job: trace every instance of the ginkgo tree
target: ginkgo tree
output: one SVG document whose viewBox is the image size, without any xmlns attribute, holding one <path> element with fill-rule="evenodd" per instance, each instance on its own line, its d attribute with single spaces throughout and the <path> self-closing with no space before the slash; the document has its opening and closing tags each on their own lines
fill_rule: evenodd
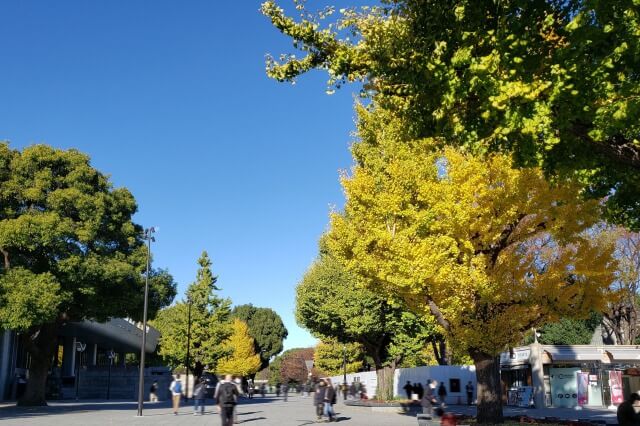
<svg viewBox="0 0 640 426">
<path fill-rule="evenodd" d="M 346 199 L 344 211 L 332 213 L 330 230 L 325 239 L 330 251 L 360 280 L 360 284 L 394 297 L 401 296 L 416 313 L 435 318 L 448 340 L 470 355 L 476 367 L 478 386 L 478 422 L 502 422 L 498 354 L 518 342 L 530 328 L 563 317 L 585 316 L 604 302 L 602 296 L 613 280 L 612 245 L 590 236 L 589 232 L 600 219 L 600 204 L 596 201 L 582 202 L 578 185 L 563 181 L 549 183 L 538 168 L 514 169 L 509 156 L 494 154 L 479 158 L 453 148 L 443 148 L 433 139 L 402 140 L 404 130 L 399 121 L 361 109 L 358 131 L 361 140 L 352 147 L 356 163 L 351 175 L 342 178 Z"/>
<path fill-rule="evenodd" d="M 587 1 L 525 0 L 478 1 L 462 0 L 408 0 L 370 1 L 371 7 L 337 9 L 330 7 L 317 14 L 304 9 L 304 2 L 295 2 L 300 10 L 300 19 L 284 10 L 288 0 L 263 2 L 262 11 L 276 28 L 291 39 L 296 54 L 267 57 L 267 73 L 279 81 L 292 81 L 309 70 L 319 69 L 328 71 L 330 91 L 349 81 L 362 82 L 361 94 L 377 107 L 393 111 L 416 138 L 442 138 L 450 145 L 464 147 L 478 153 L 497 151 L 512 153 L 520 166 L 540 165 L 549 175 L 571 177 L 585 184 L 585 193 L 597 199 L 607 196 L 604 202 L 609 218 L 640 230 L 640 73 L 640 3 L 636 0 Z"/>
<path fill-rule="evenodd" d="M 244 377 L 253 375 L 260 370 L 261 364 L 260 354 L 256 354 L 254 348 L 254 340 L 249 334 L 249 330 L 246 323 L 236 318 L 233 322 L 233 331 L 230 337 L 223 344 L 229 355 L 221 359 L 217 367 L 216 371 L 221 374 L 230 374 Z"/>
</svg>

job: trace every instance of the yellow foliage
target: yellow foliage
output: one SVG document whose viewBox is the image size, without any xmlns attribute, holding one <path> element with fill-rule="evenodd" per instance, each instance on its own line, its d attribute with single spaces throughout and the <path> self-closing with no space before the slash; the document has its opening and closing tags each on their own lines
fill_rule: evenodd
<svg viewBox="0 0 640 426">
<path fill-rule="evenodd" d="M 261 363 L 259 355 L 255 353 L 254 346 L 254 339 L 249 336 L 247 323 L 235 318 L 233 325 L 233 332 L 229 339 L 222 345 L 232 353 L 229 356 L 223 359 L 218 363 L 217 370 L 218 374 L 231 374 L 235 376 L 248 376 L 254 374 L 260 369 Z"/>
<path fill-rule="evenodd" d="M 601 305 L 603 293 L 613 280 L 612 245 L 590 236 L 591 228 L 599 221 L 600 209 L 597 201 L 584 201 L 577 186 L 567 182 L 549 183 L 538 168 L 514 169 L 509 157 L 497 153 L 481 159 L 452 148 L 439 149 L 428 139 L 419 144 L 386 150 L 383 156 L 368 155 L 366 145 L 354 147 L 354 152 L 363 159 L 343 181 L 347 201 L 343 213 L 333 213 L 327 241 L 328 247 L 368 287 L 403 297 L 409 305 L 423 315 L 434 315 L 453 345 L 465 351 L 495 355 L 509 346 L 518 344 L 524 332 L 530 328 L 563 316 L 580 316 Z"/>
</svg>

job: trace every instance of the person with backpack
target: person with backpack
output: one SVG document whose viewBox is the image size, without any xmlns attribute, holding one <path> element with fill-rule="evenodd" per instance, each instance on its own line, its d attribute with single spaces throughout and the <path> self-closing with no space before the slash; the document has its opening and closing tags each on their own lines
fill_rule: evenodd
<svg viewBox="0 0 640 426">
<path fill-rule="evenodd" d="M 227 373 L 224 380 L 220 383 L 216 389 L 214 397 L 217 401 L 220 411 L 222 423 L 222 426 L 229 426 L 233 425 L 234 410 L 239 396 L 240 395 L 236 386 L 233 382 L 233 376 Z"/>
<path fill-rule="evenodd" d="M 182 395 L 182 383 L 180 378 L 180 374 L 176 374 L 175 379 L 171 383 L 169 388 L 172 394 L 173 410 L 174 415 L 177 415 L 180 404 L 180 400 Z"/>
</svg>

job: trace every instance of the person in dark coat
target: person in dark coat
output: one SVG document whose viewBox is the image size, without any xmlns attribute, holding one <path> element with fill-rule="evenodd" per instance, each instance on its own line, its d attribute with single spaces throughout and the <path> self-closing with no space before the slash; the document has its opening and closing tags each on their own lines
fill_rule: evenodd
<svg viewBox="0 0 640 426">
<path fill-rule="evenodd" d="M 335 421 L 335 413 L 332 405 L 336 403 L 336 392 L 334 387 L 329 378 L 326 378 L 326 389 L 324 399 L 324 413 L 328 418 L 329 422 Z"/>
<path fill-rule="evenodd" d="M 324 402 L 326 390 L 326 384 L 324 380 L 320 380 L 316 385 L 314 395 L 314 403 L 316 410 L 317 420 L 322 420 L 324 409 Z"/>
<path fill-rule="evenodd" d="M 407 399 L 411 400 L 411 395 L 413 391 L 413 386 L 412 386 L 410 381 L 407 381 L 403 388 L 405 390 L 407 397 Z"/>
<path fill-rule="evenodd" d="M 627 400 L 620 404 L 617 409 L 617 418 L 619 426 L 636 426 L 640 425 L 640 415 L 635 411 L 635 407 L 639 405 L 640 395 L 634 392 L 630 396 Z"/>
<path fill-rule="evenodd" d="M 418 400 L 420 400 L 423 398 L 424 394 L 424 389 L 421 383 L 419 381 L 417 384 L 417 390 Z"/>
<path fill-rule="evenodd" d="M 445 404 L 445 400 L 447 395 L 446 386 L 445 388 L 444 382 L 441 382 L 437 392 L 441 403 L 443 405 Z"/>
</svg>

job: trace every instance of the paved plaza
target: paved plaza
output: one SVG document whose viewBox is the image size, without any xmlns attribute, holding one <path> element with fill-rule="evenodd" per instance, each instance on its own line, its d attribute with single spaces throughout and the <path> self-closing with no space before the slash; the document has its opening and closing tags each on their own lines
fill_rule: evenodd
<svg viewBox="0 0 640 426">
<path fill-rule="evenodd" d="M 0 404 L 0 425 L 41 426 L 59 425 L 64 426 L 116 425 L 139 426 L 185 425 L 220 425 L 220 418 L 208 399 L 209 404 L 203 416 L 194 416 L 192 407 L 182 406 L 177 416 L 173 415 L 170 403 L 166 402 L 145 405 L 144 417 L 140 418 L 136 417 L 137 403 L 133 402 L 84 401 L 76 402 L 67 401 L 50 403 L 49 407 L 27 408 L 17 408 L 13 403 Z M 269 425 L 276 426 L 302 426 L 316 423 L 314 409 L 311 398 L 304 398 L 298 395 L 289 397 L 288 402 L 270 395 L 265 398 L 243 399 L 238 410 L 238 423 L 253 426 Z M 338 422 L 344 424 L 370 426 L 408 425 L 417 426 L 415 414 L 409 415 L 385 412 L 373 412 L 368 408 L 352 407 L 346 406 L 339 401 L 336 407 Z M 525 415 L 539 418 L 550 416 L 566 419 L 582 419 L 603 420 L 609 423 L 616 423 L 615 411 L 607 410 L 533 409 L 505 408 L 505 415 Z M 475 414 L 475 407 L 451 406 L 448 410 L 460 414 Z"/>
</svg>

